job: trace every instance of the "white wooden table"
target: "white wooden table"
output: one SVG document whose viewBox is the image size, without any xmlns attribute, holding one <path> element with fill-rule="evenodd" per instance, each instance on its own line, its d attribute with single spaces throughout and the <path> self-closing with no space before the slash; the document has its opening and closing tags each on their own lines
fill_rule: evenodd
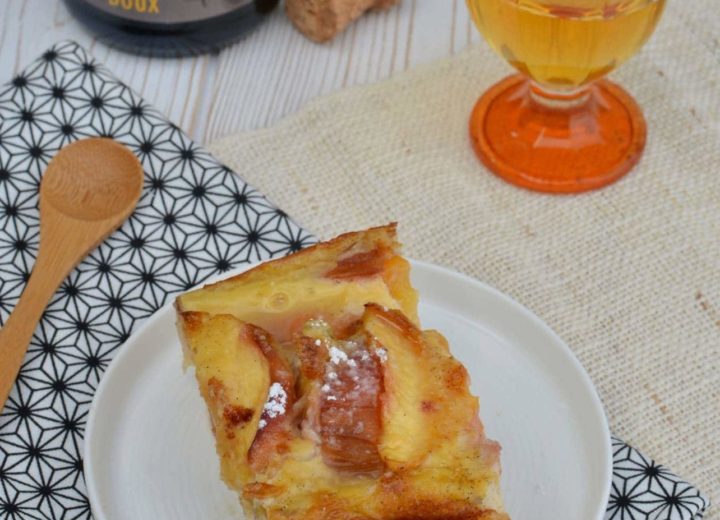
<svg viewBox="0 0 720 520">
<path fill-rule="evenodd" d="M 72 17 L 61 0 L 1 0 L 0 5 L 0 82 L 8 81 L 53 43 L 61 40 L 72 39 L 89 49 L 94 56 L 196 140 L 205 143 L 237 131 L 264 127 L 299 109 L 310 99 L 348 86 L 374 82 L 416 65 L 453 54 L 480 39 L 469 18 L 464 0 L 402 0 L 399 6 L 387 11 L 368 14 L 329 44 L 320 45 L 307 40 L 295 30 L 286 17 L 282 5 L 262 26 L 243 41 L 224 50 L 220 54 L 181 59 L 143 58 L 112 49 L 99 42 Z"/>
</svg>

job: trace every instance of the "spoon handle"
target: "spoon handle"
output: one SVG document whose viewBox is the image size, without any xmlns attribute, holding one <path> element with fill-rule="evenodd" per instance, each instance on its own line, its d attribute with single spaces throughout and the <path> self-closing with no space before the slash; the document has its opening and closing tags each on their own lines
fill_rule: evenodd
<svg viewBox="0 0 720 520">
<path fill-rule="evenodd" d="M 37 325 L 49 301 L 72 267 L 66 262 L 58 262 L 57 259 L 44 254 L 41 249 L 36 260 L 32 273 L 20 298 L 12 312 L 0 330 L 0 411 L 12 388 Z"/>
</svg>

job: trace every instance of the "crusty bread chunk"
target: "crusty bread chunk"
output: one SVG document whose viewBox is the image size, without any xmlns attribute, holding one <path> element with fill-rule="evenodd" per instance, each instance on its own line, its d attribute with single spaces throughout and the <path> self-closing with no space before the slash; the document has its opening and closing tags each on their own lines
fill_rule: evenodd
<svg viewBox="0 0 720 520">
<path fill-rule="evenodd" d="M 286 0 L 286 6 L 287 14 L 297 29 L 309 38 L 317 42 L 326 42 L 342 31 L 351 23 L 369 9 L 384 9 L 396 4 L 400 0 Z"/>
</svg>

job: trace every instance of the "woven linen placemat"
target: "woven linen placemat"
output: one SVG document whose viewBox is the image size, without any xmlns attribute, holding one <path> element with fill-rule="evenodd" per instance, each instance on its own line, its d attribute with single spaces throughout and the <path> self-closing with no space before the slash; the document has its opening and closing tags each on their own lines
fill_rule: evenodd
<svg viewBox="0 0 720 520">
<path fill-rule="evenodd" d="M 325 238 L 341 232 L 397 219 L 407 255 L 456 268 L 500 289 L 532 309 L 567 341 L 597 384 L 614 432 L 666 464 L 713 496 L 720 488 L 720 151 L 720 13 L 714 0 L 670 2 L 659 29 L 644 51 L 614 75 L 644 107 L 650 136 L 642 162 L 628 177 L 602 191 L 576 196 L 547 196 L 518 189 L 502 182 L 480 166 L 467 137 L 467 117 L 478 95 L 510 71 L 484 44 L 456 57 L 400 75 L 385 83 L 347 90 L 315 102 L 274 128 L 227 137 L 209 148 L 307 228 Z M 720 518 L 717 510 L 705 518 Z"/>
</svg>

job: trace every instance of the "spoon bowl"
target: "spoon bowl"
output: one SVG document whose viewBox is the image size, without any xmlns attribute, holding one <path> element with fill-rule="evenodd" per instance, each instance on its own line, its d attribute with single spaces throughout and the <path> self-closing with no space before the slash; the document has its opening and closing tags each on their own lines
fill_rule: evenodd
<svg viewBox="0 0 720 520">
<path fill-rule="evenodd" d="M 124 146 L 109 139 L 100 138 L 77 141 L 64 148 L 49 164 L 44 175 L 40 190 L 41 199 L 65 215 L 80 220 L 101 220 L 129 214 L 136 205 L 142 186 L 142 173 L 137 158 Z"/>
</svg>

